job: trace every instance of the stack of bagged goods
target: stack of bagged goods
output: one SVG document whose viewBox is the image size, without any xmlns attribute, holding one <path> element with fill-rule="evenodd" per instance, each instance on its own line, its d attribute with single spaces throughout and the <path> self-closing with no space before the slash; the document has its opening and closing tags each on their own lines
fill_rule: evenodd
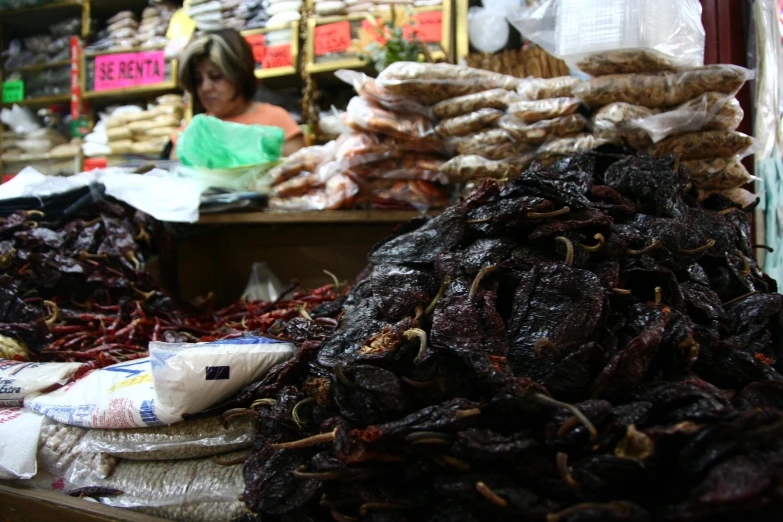
<svg viewBox="0 0 783 522">
<path fill-rule="evenodd" d="M 291 23 L 301 20 L 301 13 L 303 5 L 303 0 L 269 0 L 266 12 L 269 17 L 264 27 L 275 29 L 286 28 L 290 27 Z"/>
<path fill-rule="evenodd" d="M 175 11 L 171 7 L 164 4 L 146 7 L 142 13 L 141 22 L 138 29 L 137 40 L 138 40 L 140 49 L 149 49 L 160 48 L 166 45 L 167 41 L 166 35 L 172 15 Z"/>
<path fill-rule="evenodd" d="M 113 154 L 139 154 L 156 156 L 160 154 L 168 143 L 172 134 L 180 128 L 183 112 L 183 99 L 181 95 L 169 94 L 157 98 L 157 103 L 149 109 L 123 113 L 109 117 L 106 123 L 106 131 L 110 148 Z"/>
<path fill-rule="evenodd" d="M 240 0 L 225 0 L 221 3 L 222 15 L 222 19 L 224 28 L 240 31 L 244 30 L 246 22 L 246 18 L 239 10 L 241 4 Z"/>
<path fill-rule="evenodd" d="M 240 3 L 235 12 L 238 18 L 245 20 L 243 29 L 247 30 L 264 28 L 269 18 L 266 8 L 268 4 L 266 0 L 240 0 Z"/>
<path fill-rule="evenodd" d="M 595 110 L 592 120 L 593 132 L 597 138 L 636 148 L 653 155 L 675 154 L 690 172 L 693 184 L 707 195 L 715 191 L 725 191 L 735 199 L 755 200 L 739 188 L 753 179 L 740 161 L 754 145 L 751 137 L 736 131 L 745 114 L 735 96 L 751 74 L 742 67 L 731 65 L 713 65 L 684 69 L 666 55 L 650 50 L 620 50 L 585 56 L 576 64 L 580 69 L 594 77 L 573 90 L 576 96 Z"/>
<path fill-rule="evenodd" d="M 196 22 L 196 26 L 199 31 L 215 31 L 223 28 L 222 21 L 222 13 L 220 1 L 215 0 L 195 0 L 189 3 L 188 16 Z"/>
<path fill-rule="evenodd" d="M 107 20 L 107 26 L 105 30 L 107 34 L 107 38 L 111 42 L 108 48 L 109 50 L 126 49 L 132 50 L 138 45 L 139 41 L 137 37 L 139 27 L 139 23 L 136 14 L 131 11 L 121 11 L 116 14 Z"/>
</svg>

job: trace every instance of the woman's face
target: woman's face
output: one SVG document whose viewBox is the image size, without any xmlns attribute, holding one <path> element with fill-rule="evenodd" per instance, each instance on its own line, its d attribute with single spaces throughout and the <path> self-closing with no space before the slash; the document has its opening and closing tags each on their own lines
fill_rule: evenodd
<svg viewBox="0 0 783 522">
<path fill-rule="evenodd" d="M 194 76 L 196 87 L 196 94 L 201 104 L 207 112 L 216 117 L 221 118 L 231 117 L 241 112 L 245 102 L 239 93 L 236 85 L 229 81 L 215 64 L 208 60 L 204 60 L 195 65 Z"/>
</svg>

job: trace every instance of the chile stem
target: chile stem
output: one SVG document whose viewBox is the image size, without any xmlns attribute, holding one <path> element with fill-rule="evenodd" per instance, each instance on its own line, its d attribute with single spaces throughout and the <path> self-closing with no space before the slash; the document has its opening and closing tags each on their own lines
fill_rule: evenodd
<svg viewBox="0 0 783 522">
<path fill-rule="evenodd" d="M 269 445 L 274 449 L 296 449 L 305 448 L 324 443 L 331 443 L 335 441 L 338 430 L 336 427 L 332 432 L 323 433 L 306 438 L 294 441 L 274 444 Z"/>
<path fill-rule="evenodd" d="M 480 270 L 476 276 L 471 286 L 469 294 L 469 299 L 473 299 L 475 295 L 478 291 L 481 281 L 485 276 L 493 272 L 497 269 L 497 265 L 490 265 Z"/>
</svg>

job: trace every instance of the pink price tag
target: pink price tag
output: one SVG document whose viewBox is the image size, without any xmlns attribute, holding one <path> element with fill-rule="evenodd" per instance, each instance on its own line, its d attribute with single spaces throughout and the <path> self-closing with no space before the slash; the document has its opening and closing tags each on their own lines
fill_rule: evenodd
<svg viewBox="0 0 783 522">
<path fill-rule="evenodd" d="M 165 62 L 164 51 L 159 51 L 103 55 L 95 58 L 95 91 L 101 91 L 146 85 L 151 85 L 165 82 Z"/>
</svg>

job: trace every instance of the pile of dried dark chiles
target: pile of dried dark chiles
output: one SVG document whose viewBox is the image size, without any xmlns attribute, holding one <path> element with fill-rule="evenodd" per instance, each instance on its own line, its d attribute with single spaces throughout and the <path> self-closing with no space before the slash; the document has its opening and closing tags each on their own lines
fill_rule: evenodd
<svg viewBox="0 0 783 522">
<path fill-rule="evenodd" d="M 427 521 L 545 520 L 549 522 L 680 520 L 774 520 L 780 512 L 783 481 L 783 379 L 780 372 L 783 298 L 755 264 L 748 213 L 718 195 L 699 203 L 686 174 L 672 157 L 656 158 L 594 151 L 530 170 L 502 186 L 490 180 L 434 220 L 415 220 L 375 247 L 349 296 L 336 329 L 296 317 L 287 330 L 301 347 L 296 356 L 244 391 L 238 407 L 225 415 L 255 414 L 260 435 L 245 465 L 245 505 L 264 520 Z"/>
<path fill-rule="evenodd" d="M 163 252 L 172 247 L 171 238 L 162 232 L 161 223 L 126 206 L 104 200 L 93 202 L 79 217 L 64 224 L 49 220 L 44 213 L 19 211 L 0 221 L 0 357 L 49 361 L 74 361 L 88 363 L 79 371 L 80 375 L 92 369 L 147 356 L 149 341 L 187 342 L 207 341 L 244 335 L 249 332 L 285 335 L 284 329 L 290 319 L 304 314 L 325 326 L 337 324 L 332 317 L 339 312 L 343 292 L 336 283 L 305 292 L 293 284 L 274 303 L 241 300 L 221 310 L 213 310 L 211 301 L 202 303 L 201 309 L 178 302 L 167 295 L 143 269 L 145 260 L 151 252 Z"/>
</svg>

